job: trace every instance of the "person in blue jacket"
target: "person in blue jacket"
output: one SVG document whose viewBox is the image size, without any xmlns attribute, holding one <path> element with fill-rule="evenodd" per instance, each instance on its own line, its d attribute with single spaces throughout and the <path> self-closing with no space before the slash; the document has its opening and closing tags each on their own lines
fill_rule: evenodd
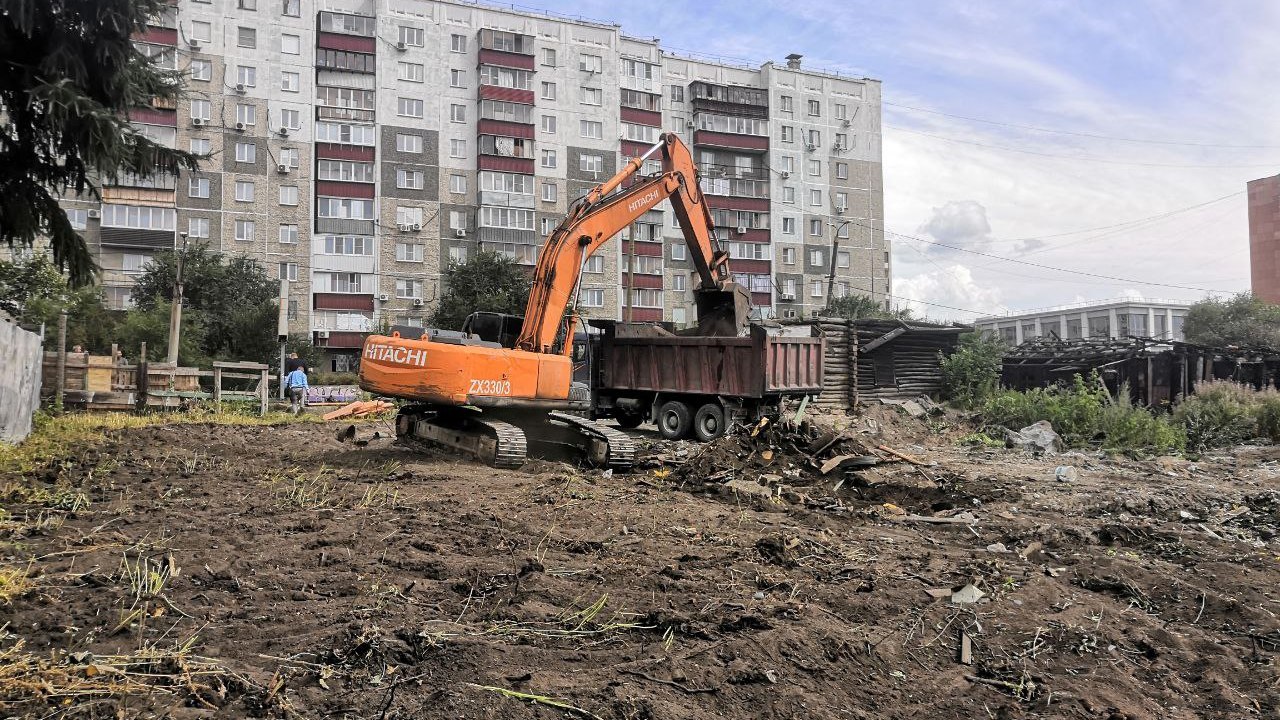
<svg viewBox="0 0 1280 720">
<path fill-rule="evenodd" d="M 286 376 L 285 385 L 291 402 L 290 409 L 294 415 L 300 413 L 305 403 L 306 392 L 309 387 L 307 376 L 304 370 L 300 367 L 295 369 Z"/>
</svg>

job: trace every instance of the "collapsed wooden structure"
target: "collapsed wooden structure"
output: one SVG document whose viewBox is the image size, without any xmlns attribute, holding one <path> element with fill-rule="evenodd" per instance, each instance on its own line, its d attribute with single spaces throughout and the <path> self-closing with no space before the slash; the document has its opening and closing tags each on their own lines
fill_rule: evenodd
<svg viewBox="0 0 1280 720">
<path fill-rule="evenodd" d="M 1071 381 L 1077 374 L 1085 378 L 1095 371 L 1114 397 L 1125 387 L 1134 403 L 1150 406 L 1171 404 L 1194 391 L 1198 383 L 1214 379 L 1234 379 L 1241 363 L 1219 350 L 1183 342 L 1138 338 L 1061 340 L 1053 338 L 1037 338 L 1011 349 L 1004 355 L 1001 382 L 1005 387 L 1018 390 L 1046 387 Z"/>
<path fill-rule="evenodd" d="M 816 400 L 817 405 L 834 409 L 850 409 L 860 401 L 909 399 L 924 395 L 935 396 L 942 391 L 941 360 L 957 350 L 960 336 L 969 328 L 875 319 L 849 320 L 841 318 L 819 318 L 787 324 L 816 326 L 826 340 L 823 390 Z"/>
</svg>

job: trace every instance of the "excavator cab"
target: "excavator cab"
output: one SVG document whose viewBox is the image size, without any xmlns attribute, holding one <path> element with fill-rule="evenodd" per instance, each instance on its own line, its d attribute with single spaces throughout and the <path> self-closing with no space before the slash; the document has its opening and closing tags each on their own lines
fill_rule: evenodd
<svg viewBox="0 0 1280 720">
<path fill-rule="evenodd" d="M 498 343 L 503 348 L 513 348 L 520 334 L 523 324 L 523 316 L 493 312 L 475 312 L 468 316 L 461 330 L 465 333 L 476 336 L 485 341 Z"/>
</svg>

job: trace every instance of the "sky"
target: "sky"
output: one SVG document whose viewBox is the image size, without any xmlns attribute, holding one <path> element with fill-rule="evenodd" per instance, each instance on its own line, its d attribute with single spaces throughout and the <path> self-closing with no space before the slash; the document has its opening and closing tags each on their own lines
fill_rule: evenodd
<svg viewBox="0 0 1280 720">
<path fill-rule="evenodd" d="M 964 321 L 987 315 L 1123 297 L 1190 301 L 1249 289 L 1246 181 L 1280 173 L 1280 95 L 1275 78 L 1280 62 L 1280 4 L 1270 0 L 1127 0 L 1002 0 L 795 0 L 617 3 L 612 0 L 539 0 L 528 7 L 619 24 L 628 36 L 660 38 L 665 49 L 710 54 L 756 65 L 800 52 L 805 66 L 882 80 L 886 233 L 892 242 L 894 302 L 934 319 Z"/>
</svg>

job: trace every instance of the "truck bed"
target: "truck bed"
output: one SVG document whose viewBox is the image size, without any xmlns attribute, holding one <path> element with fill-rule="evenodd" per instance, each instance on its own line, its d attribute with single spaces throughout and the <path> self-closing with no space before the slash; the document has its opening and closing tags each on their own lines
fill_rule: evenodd
<svg viewBox="0 0 1280 720">
<path fill-rule="evenodd" d="M 816 394 L 822 389 L 823 338 L 819 337 L 770 335 L 763 327 L 753 326 L 748 337 L 667 336 L 643 337 L 606 337 L 602 340 L 600 387 L 614 392 L 639 391 L 700 394 L 759 399 L 772 396 Z"/>
</svg>

